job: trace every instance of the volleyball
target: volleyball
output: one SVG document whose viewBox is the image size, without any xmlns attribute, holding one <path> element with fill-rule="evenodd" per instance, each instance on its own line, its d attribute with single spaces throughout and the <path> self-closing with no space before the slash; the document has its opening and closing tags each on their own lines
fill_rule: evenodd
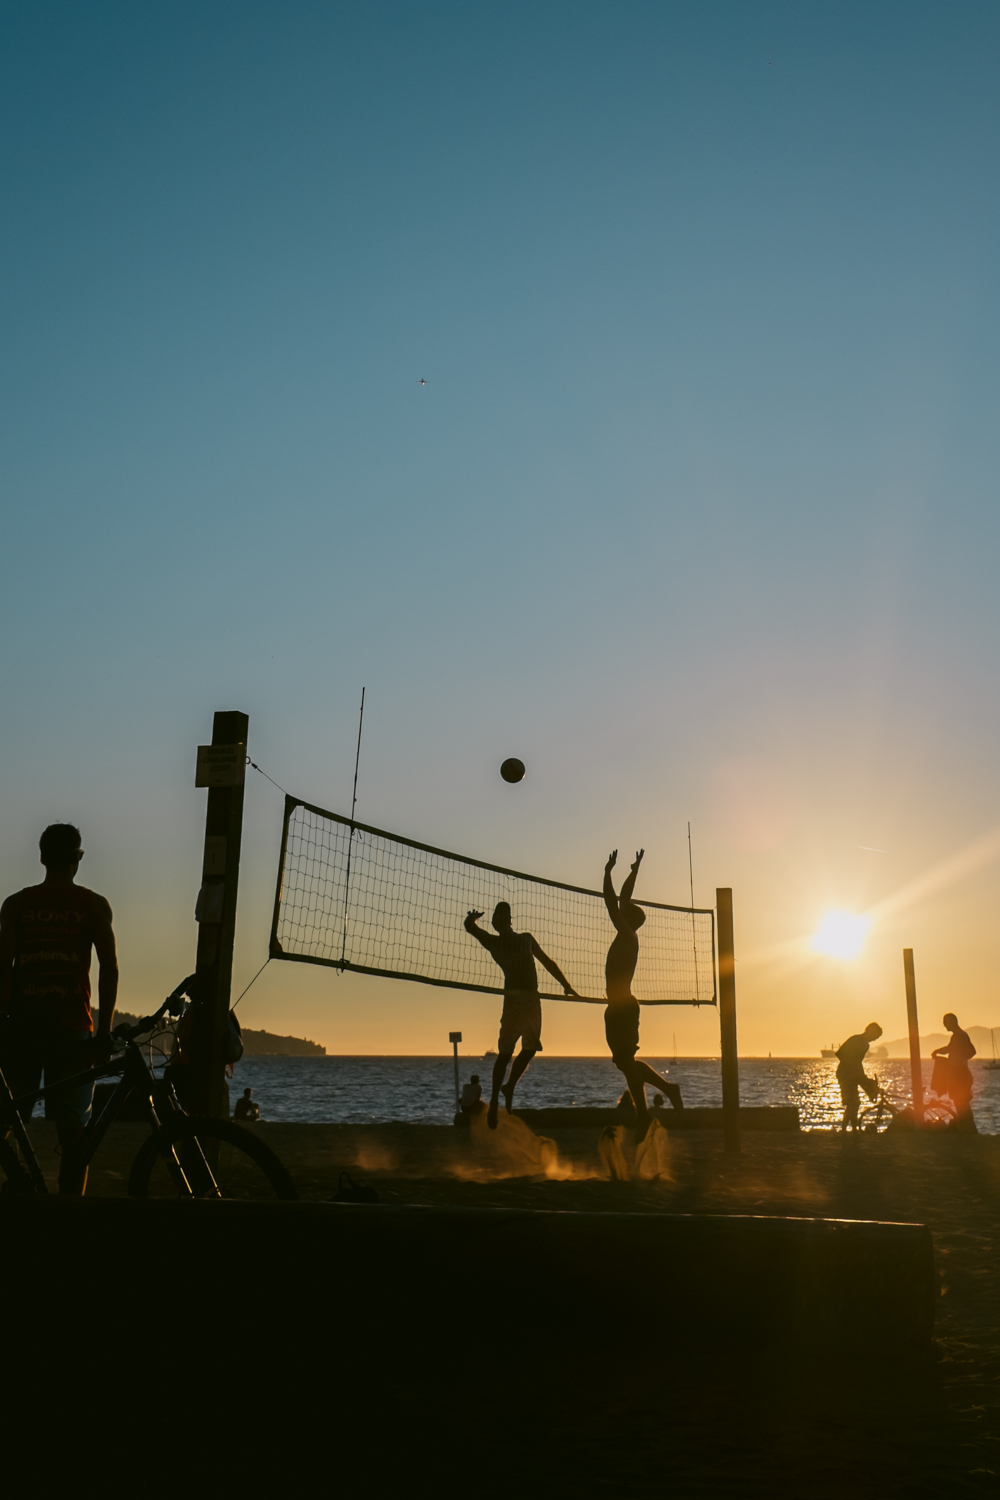
<svg viewBox="0 0 1000 1500">
<path fill-rule="evenodd" d="M 525 777 L 525 766 L 520 759 L 512 757 L 504 760 L 500 767 L 500 775 L 507 783 L 518 783 Z"/>
</svg>

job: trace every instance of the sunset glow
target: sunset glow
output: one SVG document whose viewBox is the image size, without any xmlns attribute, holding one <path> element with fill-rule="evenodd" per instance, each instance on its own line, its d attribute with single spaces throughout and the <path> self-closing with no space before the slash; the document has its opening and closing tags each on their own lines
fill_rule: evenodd
<svg viewBox="0 0 1000 1500">
<path fill-rule="evenodd" d="M 816 932 L 810 941 L 810 945 L 815 952 L 843 960 L 852 960 L 860 954 L 871 926 L 871 919 L 839 909 L 831 909 L 825 913 Z"/>
</svg>

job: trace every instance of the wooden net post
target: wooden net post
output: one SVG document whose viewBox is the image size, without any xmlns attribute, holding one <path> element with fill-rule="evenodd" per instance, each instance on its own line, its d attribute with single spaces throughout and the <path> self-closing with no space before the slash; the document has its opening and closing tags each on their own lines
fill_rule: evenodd
<svg viewBox="0 0 1000 1500">
<path fill-rule="evenodd" d="M 225 1076 L 243 812 L 248 716 L 239 712 L 215 712 L 211 746 L 199 746 L 196 785 L 208 788 L 202 879 L 196 912 L 199 924 L 191 1042 L 191 1113 L 224 1117 L 228 1116 Z"/>
<path fill-rule="evenodd" d="M 724 1150 L 731 1154 L 740 1154 L 739 1088 L 733 911 L 732 890 L 727 887 L 716 890 L 718 923 L 719 967 L 719 992 Z"/>
<path fill-rule="evenodd" d="M 912 949 L 904 949 L 903 954 L 911 1077 L 912 1106 L 915 1122 L 918 1126 L 923 1123 L 924 1109 L 922 1075 L 914 964 Z"/>
</svg>

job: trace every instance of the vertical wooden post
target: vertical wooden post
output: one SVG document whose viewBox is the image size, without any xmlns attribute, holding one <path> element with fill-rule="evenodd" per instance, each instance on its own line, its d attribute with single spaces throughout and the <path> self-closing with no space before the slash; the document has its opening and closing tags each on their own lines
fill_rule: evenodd
<svg viewBox="0 0 1000 1500">
<path fill-rule="evenodd" d="M 460 1083 L 458 1053 L 458 1046 L 462 1039 L 462 1032 L 450 1032 L 449 1040 L 453 1046 L 454 1070 L 455 1100 L 456 1114 L 460 1109 Z"/>
<path fill-rule="evenodd" d="M 196 912 L 199 924 L 191 1045 L 191 1113 L 225 1117 L 227 1113 L 225 1070 L 240 859 L 248 716 L 241 712 L 215 712 L 211 747 L 199 747 L 196 785 L 208 787 L 202 879 Z"/>
<path fill-rule="evenodd" d="M 904 949 L 903 954 L 910 1060 L 912 1103 L 914 1118 L 917 1125 L 923 1124 L 924 1110 L 922 1075 L 914 964 L 912 949 Z"/>
<path fill-rule="evenodd" d="M 736 1154 L 740 1153 L 739 1089 L 733 912 L 732 889 L 720 888 L 716 890 L 718 923 L 719 969 L 719 1009 L 720 1023 L 724 1148 L 727 1153 Z"/>
</svg>

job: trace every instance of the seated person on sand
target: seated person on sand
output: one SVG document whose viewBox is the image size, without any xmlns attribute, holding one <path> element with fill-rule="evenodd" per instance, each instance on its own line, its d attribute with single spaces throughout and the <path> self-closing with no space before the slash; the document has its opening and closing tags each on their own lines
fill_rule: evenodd
<svg viewBox="0 0 1000 1500">
<path fill-rule="evenodd" d="M 966 1032 L 960 1026 L 954 1013 L 947 1013 L 943 1018 L 943 1024 L 951 1034 L 951 1040 L 947 1045 L 934 1050 L 931 1055 L 933 1059 L 947 1059 L 947 1084 L 945 1090 L 955 1106 L 955 1127 L 975 1132 L 976 1128 L 971 1109 L 973 1082 L 969 1063 L 977 1050 Z"/>
<path fill-rule="evenodd" d="M 863 1064 L 871 1043 L 882 1035 L 881 1025 L 873 1022 L 866 1027 L 864 1032 L 848 1038 L 837 1051 L 838 1064 L 836 1075 L 840 1088 L 844 1110 L 842 1130 L 859 1129 L 858 1119 L 860 1102 L 858 1089 L 863 1087 L 871 1101 L 877 1097 L 879 1085 L 877 1080 L 865 1074 Z"/>
<path fill-rule="evenodd" d="M 245 1088 L 242 1096 L 236 1103 L 233 1114 L 234 1122 L 251 1122 L 259 1120 L 259 1107 L 252 1099 L 252 1088 Z"/>
<path fill-rule="evenodd" d="M 464 922 L 465 929 L 487 949 L 504 973 L 504 1000 L 498 1044 L 498 1055 L 492 1072 L 492 1094 L 487 1116 L 488 1128 L 497 1129 L 498 1093 L 503 1092 L 507 1111 L 511 1113 L 514 1088 L 537 1051 L 541 1050 L 541 1007 L 534 959 L 538 959 L 561 985 L 567 997 L 576 994 L 557 965 L 543 951 L 530 933 L 513 932 L 510 904 L 502 901 L 496 905 L 492 918 L 496 936 L 481 929 L 476 925 L 483 912 L 470 910 Z M 508 1082 L 504 1085 L 504 1077 L 519 1038 L 522 1048 L 513 1064 Z"/>
<path fill-rule="evenodd" d="M 480 1083 L 479 1074 L 471 1074 L 471 1080 L 462 1087 L 459 1103 L 461 1112 L 470 1115 L 482 1112 L 482 1089 Z"/>
<path fill-rule="evenodd" d="M 679 1086 L 664 1080 L 647 1064 L 636 1059 L 639 1042 L 639 1004 L 631 994 L 631 984 L 639 953 L 638 928 L 645 922 L 645 912 L 631 899 L 644 851 L 640 850 L 621 889 L 620 897 L 615 894 L 611 876 L 617 857 L 616 849 L 610 856 L 605 867 L 603 893 L 609 916 L 617 931 L 606 959 L 606 992 L 609 1003 L 605 1012 L 605 1030 L 613 1061 L 625 1077 L 635 1108 L 640 1139 L 645 1135 L 649 1122 L 644 1091 L 647 1083 L 666 1094 L 674 1108 L 683 1108 Z"/>
</svg>

